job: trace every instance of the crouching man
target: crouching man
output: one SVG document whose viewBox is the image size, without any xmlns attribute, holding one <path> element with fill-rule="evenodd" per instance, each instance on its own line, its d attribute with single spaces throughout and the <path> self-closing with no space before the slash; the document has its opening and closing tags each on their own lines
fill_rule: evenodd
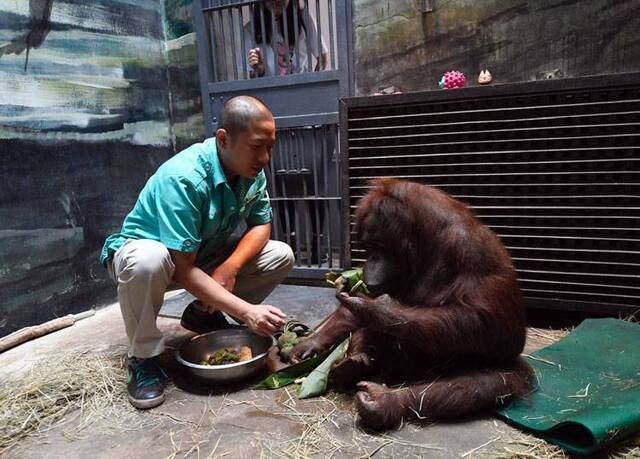
<svg viewBox="0 0 640 459">
<path fill-rule="evenodd" d="M 128 397 L 132 405 L 140 409 L 152 408 L 164 402 L 163 373 L 155 359 L 164 349 L 163 336 L 155 324 L 166 290 L 182 287 L 198 298 L 183 313 L 181 326 L 200 334 L 230 326 L 222 311 L 242 321 L 253 331 L 261 335 L 271 335 L 284 324 L 286 315 L 277 307 L 261 303 L 288 274 L 294 261 L 290 246 L 270 239 L 272 213 L 263 169 L 271 159 L 275 138 L 275 124 L 272 114 L 264 104 L 252 97 L 240 96 L 227 101 L 222 111 L 215 137 L 185 149 L 160 166 L 143 188 L 133 209 L 125 219 L 120 233 L 108 237 L 102 250 L 101 261 L 117 284 L 117 295 L 130 344 L 126 368 Z M 239 241 L 230 241 L 230 235 L 243 220 L 248 228 Z"/>
</svg>

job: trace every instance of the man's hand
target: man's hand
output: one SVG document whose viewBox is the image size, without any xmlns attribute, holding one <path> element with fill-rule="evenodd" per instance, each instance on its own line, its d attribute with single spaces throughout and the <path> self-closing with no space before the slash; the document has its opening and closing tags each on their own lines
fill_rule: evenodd
<svg viewBox="0 0 640 459">
<path fill-rule="evenodd" d="M 279 308 L 269 305 L 254 305 L 245 313 L 243 319 L 249 328 L 258 335 L 267 336 L 273 335 L 277 331 L 283 327 L 286 322 L 286 315 Z"/>
<path fill-rule="evenodd" d="M 236 266 L 229 262 L 225 262 L 218 266 L 213 272 L 211 277 L 229 292 L 233 293 L 235 287 L 236 279 L 239 270 Z"/>
</svg>

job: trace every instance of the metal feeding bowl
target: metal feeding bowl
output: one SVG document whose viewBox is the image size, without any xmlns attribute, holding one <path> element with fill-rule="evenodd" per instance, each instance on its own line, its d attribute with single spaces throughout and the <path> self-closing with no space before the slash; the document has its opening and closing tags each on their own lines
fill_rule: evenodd
<svg viewBox="0 0 640 459">
<path fill-rule="evenodd" d="M 181 345 L 176 354 L 177 361 L 191 374 L 210 383 L 226 384 L 245 380 L 256 374 L 265 365 L 269 349 L 273 344 L 273 338 L 256 335 L 247 328 L 231 329 L 219 330 L 195 336 Z M 200 362 L 206 360 L 218 349 L 229 347 L 238 351 L 243 345 L 251 348 L 253 357 L 248 360 L 234 363 L 219 365 L 201 365 Z"/>
</svg>

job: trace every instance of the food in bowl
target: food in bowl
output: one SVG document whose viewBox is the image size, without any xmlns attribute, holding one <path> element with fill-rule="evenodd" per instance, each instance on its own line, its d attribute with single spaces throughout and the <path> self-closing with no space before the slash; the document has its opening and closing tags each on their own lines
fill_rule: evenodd
<svg viewBox="0 0 640 459">
<path fill-rule="evenodd" d="M 251 348 L 248 346 L 242 346 L 239 351 L 238 353 L 239 359 L 240 362 L 249 360 L 253 357 Z"/>
<path fill-rule="evenodd" d="M 182 344 L 176 352 L 176 358 L 178 362 L 187 373 L 205 382 L 215 384 L 234 384 L 250 379 L 265 367 L 268 360 L 268 353 L 275 340 L 270 336 L 261 336 L 251 332 L 247 327 L 237 329 L 222 329 L 189 338 Z M 239 352 L 244 345 L 251 350 L 252 356 L 249 360 L 220 365 L 204 365 L 200 363 L 211 356 L 215 351 L 224 348 L 232 348 Z"/>
<path fill-rule="evenodd" d="M 250 360 L 252 357 L 252 349 L 248 346 L 241 346 L 239 351 L 232 347 L 226 347 L 218 349 L 212 354 L 200 362 L 200 365 L 222 365 Z"/>
</svg>

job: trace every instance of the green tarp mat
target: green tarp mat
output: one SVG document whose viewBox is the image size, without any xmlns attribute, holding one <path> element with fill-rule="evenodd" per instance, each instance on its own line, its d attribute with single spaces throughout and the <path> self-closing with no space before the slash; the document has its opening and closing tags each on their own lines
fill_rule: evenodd
<svg viewBox="0 0 640 459">
<path fill-rule="evenodd" d="M 535 370 L 539 386 L 530 396 L 516 401 L 504 409 L 498 411 L 499 415 L 515 426 L 530 432 L 573 453 L 589 454 L 640 431 L 640 324 L 614 319 L 588 319 L 562 340 L 525 357 Z"/>
</svg>

